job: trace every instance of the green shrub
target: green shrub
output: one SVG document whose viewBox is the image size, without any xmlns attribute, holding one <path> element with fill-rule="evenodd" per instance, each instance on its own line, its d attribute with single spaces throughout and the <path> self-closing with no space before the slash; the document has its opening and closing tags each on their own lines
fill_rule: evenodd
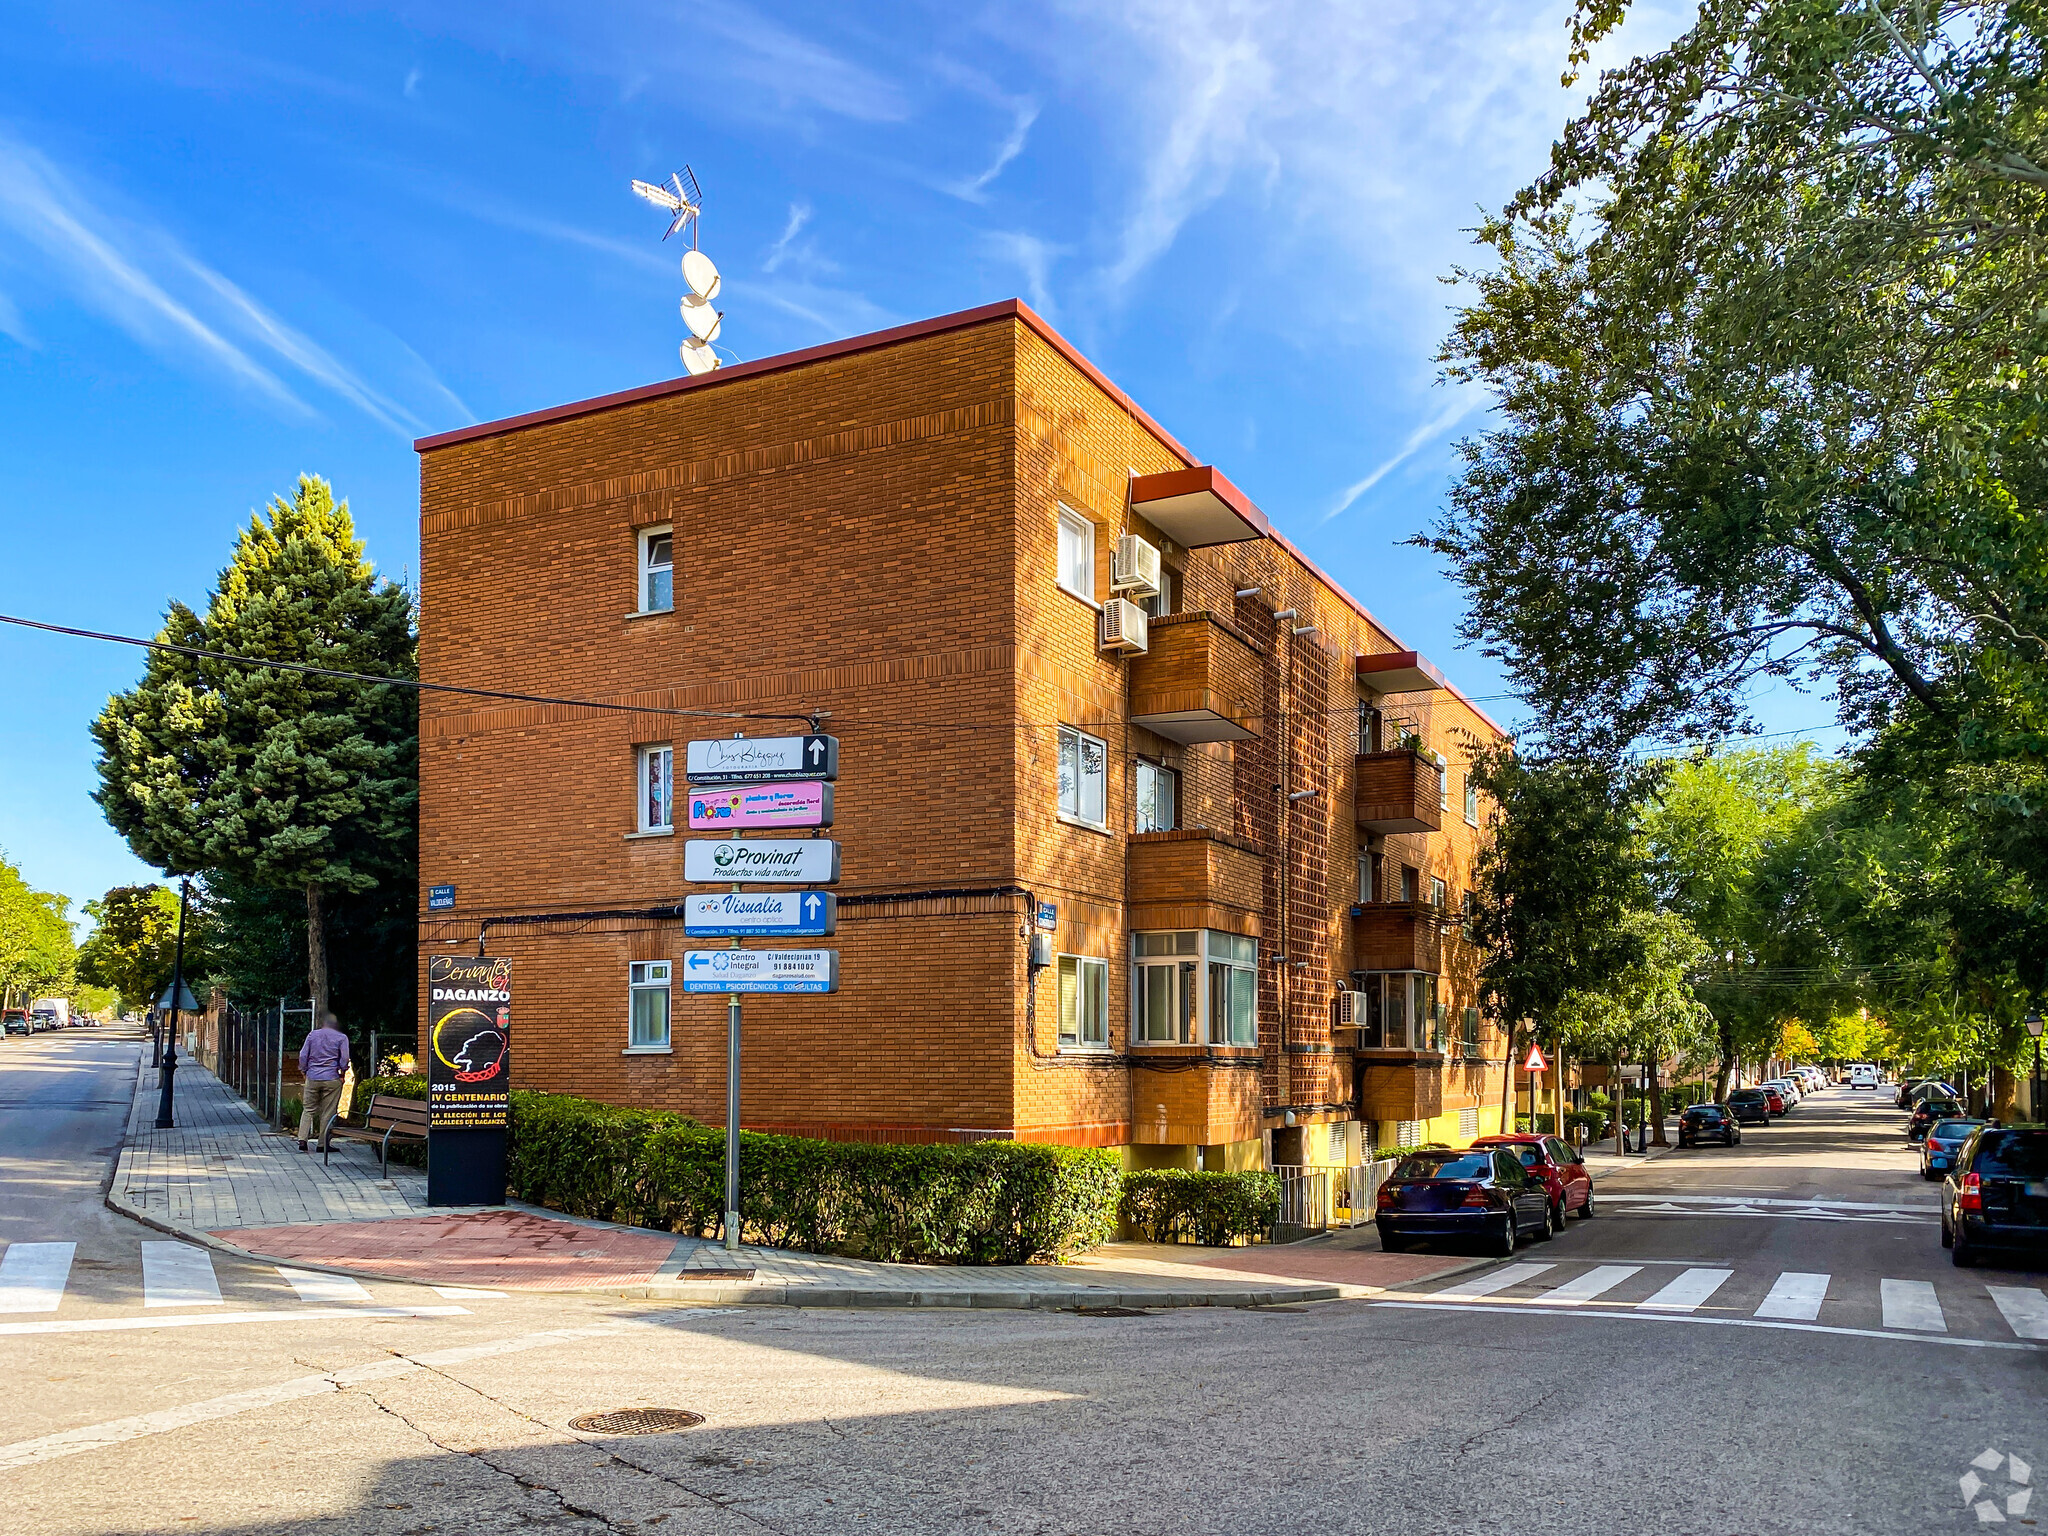
<svg viewBox="0 0 2048 1536">
<path fill-rule="evenodd" d="M 1534 1130 L 1536 1134 L 1554 1134 L 1555 1118 L 1554 1113 L 1542 1113 L 1533 1117 Z M 1517 1116 L 1515 1120 L 1516 1132 L 1526 1134 L 1531 1132 L 1532 1116 Z"/>
<path fill-rule="evenodd" d="M 1266 1236 L 1278 1216 L 1280 1207 L 1279 1176 L 1269 1172 L 1198 1172 L 1164 1168 L 1124 1173 L 1118 1214 L 1127 1225 L 1153 1242 L 1189 1241 L 1210 1246 L 1225 1246 Z"/>
</svg>

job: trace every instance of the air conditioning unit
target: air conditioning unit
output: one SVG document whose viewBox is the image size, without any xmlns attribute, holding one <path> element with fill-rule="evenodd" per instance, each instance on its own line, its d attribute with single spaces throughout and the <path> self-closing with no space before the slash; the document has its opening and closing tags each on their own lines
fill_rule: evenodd
<svg viewBox="0 0 2048 1536">
<path fill-rule="evenodd" d="M 1144 539 L 1134 534 L 1125 534 L 1118 538 L 1113 563 L 1111 589 L 1115 592 L 1133 592 L 1146 597 L 1156 595 L 1161 589 L 1161 567 L 1159 550 Z"/>
<path fill-rule="evenodd" d="M 1148 650 L 1148 616 L 1138 605 L 1126 599 L 1112 597 L 1103 606 L 1100 617 L 1100 645 L 1102 649 L 1141 654 Z"/>
<path fill-rule="evenodd" d="M 1368 999 L 1366 993 L 1346 990 L 1338 993 L 1336 999 L 1336 1027 L 1362 1027 L 1368 1022 Z"/>
</svg>

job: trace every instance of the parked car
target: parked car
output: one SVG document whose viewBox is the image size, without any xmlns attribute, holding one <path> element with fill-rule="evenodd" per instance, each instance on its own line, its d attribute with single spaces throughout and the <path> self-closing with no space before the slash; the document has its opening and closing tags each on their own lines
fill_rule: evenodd
<svg viewBox="0 0 2048 1536">
<path fill-rule="evenodd" d="M 1961 1148 L 1943 1183 L 1942 1240 L 1957 1267 L 1968 1267 L 1986 1249 L 2032 1249 L 2048 1251 L 2048 1129 L 1988 1126 L 1978 1128 Z"/>
<path fill-rule="evenodd" d="M 1777 1088 L 1769 1084 L 1763 1084 L 1758 1088 L 1765 1096 L 1769 1113 L 1773 1116 L 1783 1116 L 1790 1108 L 1784 1096 Z"/>
<path fill-rule="evenodd" d="M 1956 1089 L 1945 1080 L 1937 1079 L 1915 1080 L 1909 1079 L 1901 1085 L 1898 1096 L 1899 1107 L 1910 1109 L 1922 1098 L 1933 1093 L 1956 1096 Z"/>
<path fill-rule="evenodd" d="M 1817 1092 L 1829 1085 L 1830 1079 L 1819 1067 L 1808 1066 L 1798 1069 L 1802 1078 L 1811 1091 Z"/>
<path fill-rule="evenodd" d="M 1727 1107 L 1732 1117 L 1740 1124 L 1751 1123 L 1768 1126 L 1772 1112 L 1769 1095 L 1763 1088 L 1742 1088 L 1731 1092 L 1727 1101 Z"/>
<path fill-rule="evenodd" d="M 1414 1153 L 1399 1163 L 1377 1194 L 1376 1224 L 1384 1251 L 1400 1252 L 1414 1239 L 1456 1237 L 1481 1239 L 1493 1256 L 1508 1257 L 1524 1230 L 1546 1240 L 1554 1234 L 1550 1197 L 1542 1183 L 1528 1174 L 1514 1155 L 1501 1148 L 1470 1148 L 1463 1151 L 1430 1150 Z"/>
<path fill-rule="evenodd" d="M 1967 1117 L 1964 1108 L 1957 1100 L 1934 1096 L 1917 1102 L 1907 1126 L 1906 1133 L 1909 1143 L 1917 1144 L 1921 1142 L 1935 1123 L 1945 1119 Z"/>
<path fill-rule="evenodd" d="M 1803 1091 L 1794 1079 L 1787 1077 L 1782 1077 L 1768 1081 L 1764 1086 L 1779 1092 L 1786 1102 L 1787 1111 L 1794 1108 L 1804 1099 Z"/>
<path fill-rule="evenodd" d="M 1542 1182 L 1551 1200 L 1551 1224 L 1560 1231 L 1573 1213 L 1583 1218 L 1595 1215 L 1593 1181 L 1580 1155 L 1554 1135 L 1518 1134 L 1481 1137 L 1473 1142 L 1473 1148 L 1500 1147 L 1512 1152 L 1528 1174 Z"/>
<path fill-rule="evenodd" d="M 1922 1152 L 1921 1172 L 1924 1179 L 1932 1180 L 1941 1177 L 1952 1164 L 1959 1149 L 1977 1129 L 1994 1122 L 1973 1118 L 1944 1118 L 1935 1120 L 1921 1140 Z"/>
<path fill-rule="evenodd" d="M 23 1009 L 9 1008 L 0 1013 L 0 1034 L 17 1034 L 26 1036 L 33 1032 L 27 1012 Z"/>
<path fill-rule="evenodd" d="M 1702 1103 L 1688 1106 L 1679 1117 L 1678 1147 L 1697 1146 L 1707 1141 L 1717 1141 L 1731 1147 L 1739 1144 L 1741 1137 L 1739 1122 L 1731 1112 L 1719 1105 Z"/>
<path fill-rule="evenodd" d="M 1868 1088 L 1874 1090 L 1878 1087 L 1878 1074 L 1875 1065 L 1867 1063 L 1856 1063 L 1850 1067 L 1849 1084 L 1853 1090 Z"/>
</svg>

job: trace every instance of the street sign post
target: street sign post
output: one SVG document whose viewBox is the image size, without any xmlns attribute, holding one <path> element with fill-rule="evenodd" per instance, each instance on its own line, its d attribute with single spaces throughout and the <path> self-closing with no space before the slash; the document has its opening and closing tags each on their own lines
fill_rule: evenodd
<svg viewBox="0 0 2048 1536">
<path fill-rule="evenodd" d="M 688 797 L 688 827 L 694 831 L 771 831 L 795 828 L 823 828 L 833 824 L 834 788 L 829 782 L 807 781 L 758 783 L 709 787 L 693 786 Z"/>
<path fill-rule="evenodd" d="M 685 903 L 685 933 L 692 937 L 811 937 L 832 935 L 836 930 L 836 897 L 828 892 L 793 890 L 687 896 Z"/>
<path fill-rule="evenodd" d="M 824 734 L 769 738 L 735 738 L 691 741 L 686 750 L 685 778 L 693 785 L 741 784 L 794 779 L 833 781 L 838 777 L 839 744 L 836 738 Z"/>
<path fill-rule="evenodd" d="M 822 885 L 836 883 L 840 873 L 840 844 L 833 839 L 690 840 L 685 845 L 684 880 L 695 883 L 760 883 Z"/>
<path fill-rule="evenodd" d="M 686 950 L 683 959 L 683 977 L 685 993 L 830 993 L 837 990 L 837 950 L 725 950 Z"/>
</svg>

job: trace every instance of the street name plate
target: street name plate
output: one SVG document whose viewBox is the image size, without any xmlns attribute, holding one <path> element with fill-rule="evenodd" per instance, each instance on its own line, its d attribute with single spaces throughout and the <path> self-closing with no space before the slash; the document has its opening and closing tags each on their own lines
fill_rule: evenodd
<svg viewBox="0 0 2048 1536">
<path fill-rule="evenodd" d="M 828 892 L 793 890 L 789 891 L 759 891 L 689 896 L 685 902 L 685 934 L 698 937 L 761 937 L 830 936 L 836 931 L 836 897 Z"/>
<path fill-rule="evenodd" d="M 840 869 L 840 843 L 831 839 L 794 839 L 714 840 L 693 839 L 686 842 L 684 880 L 699 883 L 766 883 L 827 886 L 838 881 Z"/>
<path fill-rule="evenodd" d="M 688 950 L 684 956 L 684 989 L 686 993 L 830 993 L 836 991 L 838 953 L 834 950 Z"/>
<path fill-rule="evenodd" d="M 837 780 L 839 747 L 837 738 L 822 734 L 771 738 L 735 738 L 691 741 L 687 747 L 685 777 L 690 783 L 707 785 L 752 783 L 785 779 Z"/>
<path fill-rule="evenodd" d="M 773 782 L 769 783 L 709 787 L 692 786 L 688 799 L 688 827 L 694 831 L 764 831 L 831 826 L 833 819 L 834 786 L 821 782 Z"/>
</svg>

